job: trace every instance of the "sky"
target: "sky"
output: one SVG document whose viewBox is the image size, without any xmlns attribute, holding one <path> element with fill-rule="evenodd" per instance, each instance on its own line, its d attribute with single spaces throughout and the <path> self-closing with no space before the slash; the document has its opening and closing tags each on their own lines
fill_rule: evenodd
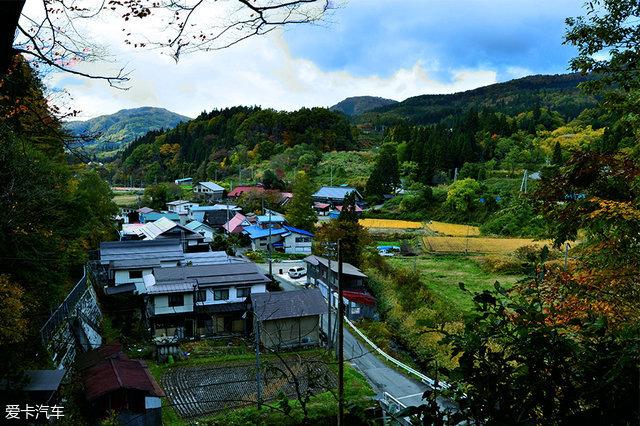
<svg viewBox="0 0 640 426">
<path fill-rule="evenodd" d="M 54 91 L 64 89 L 71 95 L 73 107 L 81 111 L 79 118 L 88 118 L 141 106 L 162 107 L 193 118 L 203 111 L 237 105 L 251 105 L 288 110 L 316 106 L 330 106 L 349 96 L 369 95 L 401 100 L 421 94 L 453 93 L 533 74 L 554 74 L 568 72 L 568 60 L 575 54 L 574 48 L 562 44 L 566 17 L 581 15 L 582 0 L 344 0 L 319 24 L 290 26 L 259 37 L 254 37 L 226 49 L 213 52 L 199 52 L 184 56 L 177 62 L 167 55 L 158 52 L 131 48 L 123 43 L 123 37 L 108 20 L 94 22 L 84 30 L 89 38 L 99 41 L 107 47 L 112 58 L 111 62 L 83 63 L 77 65 L 79 70 L 100 73 L 122 66 L 131 72 L 130 88 L 125 91 L 113 88 L 104 82 L 56 72 L 50 73 L 44 82 Z"/>
</svg>

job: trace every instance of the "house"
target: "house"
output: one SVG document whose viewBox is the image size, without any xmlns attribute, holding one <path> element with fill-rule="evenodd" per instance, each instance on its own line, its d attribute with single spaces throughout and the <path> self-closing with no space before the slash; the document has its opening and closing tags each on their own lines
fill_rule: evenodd
<svg viewBox="0 0 640 426">
<path fill-rule="evenodd" d="M 223 198 L 225 190 L 223 187 L 213 182 L 205 181 L 207 182 L 198 182 L 193 188 L 194 195 L 212 200 L 220 200 Z"/>
<path fill-rule="evenodd" d="M 210 210 L 205 212 L 204 215 L 203 223 L 205 223 L 213 229 L 219 231 L 224 231 L 224 226 L 235 214 L 235 212 L 231 210 L 225 210 L 219 209 L 217 210 Z"/>
<path fill-rule="evenodd" d="M 193 183 L 193 179 L 189 177 L 185 178 L 176 179 L 174 182 L 176 185 L 190 185 Z"/>
<path fill-rule="evenodd" d="M 269 242 L 271 242 L 271 248 L 274 249 L 278 248 L 283 250 L 284 246 L 283 240 L 284 236 L 290 232 L 284 228 L 265 228 L 257 224 L 255 225 L 245 226 L 242 232 L 251 239 L 251 249 L 255 251 L 260 250 L 269 250 Z"/>
<path fill-rule="evenodd" d="M 191 208 L 188 215 L 188 220 L 196 220 L 200 222 L 204 222 L 204 217 L 206 212 L 220 210 L 230 211 L 230 217 L 233 217 L 233 215 L 241 210 L 241 208 L 235 205 L 225 204 L 216 204 L 211 206 L 199 206 Z"/>
<path fill-rule="evenodd" d="M 179 214 L 187 214 L 193 208 L 199 206 L 199 204 L 184 200 L 177 200 L 166 203 L 168 211 Z"/>
<path fill-rule="evenodd" d="M 357 203 L 362 202 L 363 198 L 356 188 L 345 186 L 324 186 L 317 191 L 317 192 L 313 194 L 313 201 L 319 203 L 325 203 L 334 206 L 344 204 L 344 198 L 351 193 L 355 193 Z"/>
<path fill-rule="evenodd" d="M 82 382 L 84 389 L 84 394 L 91 407 L 92 414 L 99 418 L 108 417 L 112 411 L 116 413 L 120 424 L 162 425 L 161 406 L 161 399 L 165 394 L 148 370 L 147 364 L 140 360 L 132 360 L 122 353 L 121 349 L 117 350 L 107 347 L 109 351 L 101 348 L 88 354 L 80 364 Z"/>
<path fill-rule="evenodd" d="M 311 254 L 312 244 L 314 235 L 307 231 L 286 225 L 282 227 L 290 232 L 284 235 L 284 253 L 290 253 Z"/>
<path fill-rule="evenodd" d="M 98 263 L 103 285 L 107 295 L 126 293 L 142 294 L 146 293 L 146 287 L 144 283 L 144 277 L 153 274 L 154 268 L 168 268 L 186 265 L 211 265 L 229 263 L 235 260 L 223 252 L 184 252 L 184 247 L 179 239 L 166 238 L 154 240 L 104 242 L 100 244 L 99 258 Z"/>
<path fill-rule="evenodd" d="M 263 186 L 259 185 L 255 185 L 249 186 L 239 185 L 231 190 L 227 195 L 230 198 L 238 198 L 246 193 L 253 192 L 260 194 L 264 193 L 267 190 Z"/>
<path fill-rule="evenodd" d="M 249 295 L 266 292 L 266 284 L 271 281 L 262 273 L 254 263 L 231 258 L 230 264 L 188 266 L 176 268 L 155 268 L 153 274 L 145 276 L 145 285 L 147 290 L 146 313 L 156 342 L 170 342 L 188 338 L 226 334 L 241 334 L 247 331 L 245 301 Z"/>
<path fill-rule="evenodd" d="M 274 349 L 313 346 L 320 345 L 321 315 L 327 313 L 327 305 L 322 295 L 318 289 L 304 289 L 302 290 L 274 292 L 251 294 L 249 298 L 252 313 L 254 332 L 260 336 L 260 342 L 263 347 Z"/>
<path fill-rule="evenodd" d="M 24 371 L 24 377 L 19 378 L 15 381 L 7 379 L 0 380 L 0 400 L 6 401 L 10 401 L 14 404 L 20 403 L 33 405 L 35 404 L 47 406 L 57 405 L 61 397 L 60 392 L 60 387 L 63 379 L 66 373 L 66 369 L 53 369 L 51 370 L 30 370 Z M 24 378 L 26 381 L 21 380 Z"/>
<path fill-rule="evenodd" d="M 245 216 L 240 213 L 236 213 L 228 222 L 223 225 L 223 229 L 228 233 L 233 234 L 239 234 L 243 232 L 244 227 L 252 225 Z"/>
<path fill-rule="evenodd" d="M 357 319 L 362 317 L 373 318 L 376 316 L 375 304 L 375 299 L 368 291 L 366 284 L 367 276 L 357 268 L 349 263 L 343 261 L 342 270 L 343 300 L 346 306 L 347 317 L 350 319 Z M 337 309 L 338 269 L 339 266 L 337 261 L 333 261 L 319 256 L 311 255 L 304 259 L 307 266 L 307 285 L 318 287 L 326 299 L 328 296 L 328 290 L 331 289 L 332 303 Z"/>
<path fill-rule="evenodd" d="M 216 234 L 216 230 L 206 224 L 202 223 L 198 221 L 191 221 L 185 225 L 185 227 L 200 234 L 204 236 L 204 242 L 207 243 L 212 242 L 214 234 Z"/>
</svg>

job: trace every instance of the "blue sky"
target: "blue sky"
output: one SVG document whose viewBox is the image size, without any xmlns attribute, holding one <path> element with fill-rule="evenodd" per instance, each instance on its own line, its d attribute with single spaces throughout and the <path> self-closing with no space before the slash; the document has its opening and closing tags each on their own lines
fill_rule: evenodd
<svg viewBox="0 0 640 426">
<path fill-rule="evenodd" d="M 81 117 L 86 118 L 140 106 L 162 107 L 192 117 L 204 110 L 239 105 L 254 105 L 287 110 L 316 106 L 330 106 L 349 96 L 370 95 L 402 100 L 412 96 L 458 92 L 532 74 L 551 74 L 568 72 L 568 61 L 576 53 L 572 47 L 562 45 L 566 17 L 581 15 L 582 0 L 332 0 L 341 3 L 321 25 L 297 25 L 246 40 L 230 48 L 214 52 L 198 52 L 181 58 L 179 62 L 157 52 L 136 50 L 123 44 L 121 33 L 112 29 L 118 22 L 91 23 L 87 36 L 104 43 L 116 60 L 110 63 L 78 64 L 81 70 L 98 74 L 124 66 L 131 72 L 131 88 L 125 92 L 111 88 L 102 81 L 90 80 L 55 72 L 48 80 L 49 87 L 66 89 L 74 99 L 74 108 L 82 111 Z"/>
<path fill-rule="evenodd" d="M 374 74 L 388 77 L 399 67 L 409 67 L 420 60 L 442 80 L 450 79 L 449 70 L 463 68 L 486 68 L 496 70 L 499 81 L 508 80 L 520 71 L 528 70 L 534 73 L 566 73 L 568 61 L 576 51 L 571 47 L 562 45 L 565 17 L 579 15 L 582 1 L 568 0 L 509 0 L 404 0 L 400 1 L 352 0 L 333 12 L 327 23 L 321 26 L 298 26 L 285 31 L 285 37 L 293 54 L 311 60 L 326 71 L 344 70 L 359 76 Z"/>
</svg>

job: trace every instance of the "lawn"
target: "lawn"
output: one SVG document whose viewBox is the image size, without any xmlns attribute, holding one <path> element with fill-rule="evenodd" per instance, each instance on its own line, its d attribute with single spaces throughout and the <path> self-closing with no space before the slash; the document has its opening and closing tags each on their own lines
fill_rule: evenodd
<svg viewBox="0 0 640 426">
<path fill-rule="evenodd" d="M 434 255 L 432 256 L 422 256 L 418 258 L 390 258 L 389 262 L 394 266 L 415 267 L 419 270 L 423 284 L 442 302 L 448 305 L 457 312 L 463 314 L 470 312 L 473 307 L 472 297 L 467 293 L 461 290 L 459 286 L 460 282 L 464 283 L 466 288 L 473 293 L 480 292 L 487 289 L 493 289 L 495 281 L 498 281 L 506 287 L 510 287 L 513 283 L 522 278 L 522 276 L 512 275 L 507 275 L 485 272 L 475 259 L 466 256 L 456 255 Z"/>
</svg>

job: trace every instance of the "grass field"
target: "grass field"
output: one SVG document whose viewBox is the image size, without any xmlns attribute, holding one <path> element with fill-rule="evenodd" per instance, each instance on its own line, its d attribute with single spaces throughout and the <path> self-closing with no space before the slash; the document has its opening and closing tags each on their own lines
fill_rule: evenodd
<svg viewBox="0 0 640 426">
<path fill-rule="evenodd" d="M 136 205 L 139 195 L 132 194 L 128 193 L 124 193 L 120 194 L 114 195 L 113 200 L 119 207 L 127 207 Z"/>
<path fill-rule="evenodd" d="M 515 282 L 522 278 L 522 276 L 496 274 L 483 271 L 477 261 L 466 256 L 454 255 L 440 256 L 422 256 L 418 258 L 389 258 L 389 262 L 394 265 L 410 268 L 416 267 L 420 272 L 422 282 L 437 298 L 444 308 L 452 311 L 448 312 L 454 316 L 468 314 L 473 308 L 472 297 L 467 293 L 462 291 L 459 286 L 460 282 L 464 283 L 466 288 L 473 293 L 494 288 L 494 282 L 499 281 L 504 287 L 509 287 Z"/>
<path fill-rule="evenodd" d="M 550 245 L 550 241 L 535 241 L 531 239 L 515 238 L 492 238 L 474 237 L 468 238 L 460 236 L 425 236 L 423 239 L 424 246 L 426 251 L 434 253 L 467 253 L 490 254 L 506 254 L 511 253 L 521 247 L 529 245 L 543 246 L 544 244 Z"/>
<path fill-rule="evenodd" d="M 367 218 L 359 220 L 360 225 L 366 228 L 373 228 L 396 229 L 419 229 L 423 227 L 422 223 L 413 221 L 396 220 L 384 219 L 376 219 Z"/>
<path fill-rule="evenodd" d="M 425 226 L 429 229 L 439 234 L 450 236 L 479 236 L 480 232 L 479 228 L 475 226 L 455 224 L 448 223 L 435 221 L 431 221 Z"/>
</svg>

